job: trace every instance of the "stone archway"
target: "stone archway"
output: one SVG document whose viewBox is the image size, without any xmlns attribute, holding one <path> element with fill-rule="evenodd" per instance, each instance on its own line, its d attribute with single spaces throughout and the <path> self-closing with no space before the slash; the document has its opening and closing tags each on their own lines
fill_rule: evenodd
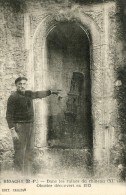
<svg viewBox="0 0 126 195">
<path fill-rule="evenodd" d="M 31 58 L 30 62 L 32 66 L 31 68 L 30 77 L 32 76 L 33 85 L 35 90 L 48 89 L 50 88 L 47 78 L 47 68 L 45 60 L 47 55 L 46 50 L 46 43 L 45 45 L 46 38 L 50 31 L 52 31 L 58 23 L 66 21 L 74 21 L 80 25 L 84 30 L 87 35 L 90 39 L 90 65 L 91 87 L 92 108 L 93 126 L 93 145 L 94 159 L 99 163 L 103 161 L 103 157 L 107 162 L 109 159 L 109 150 L 108 143 L 110 139 L 108 132 L 109 128 L 105 128 L 109 122 L 110 117 L 109 119 L 108 115 L 111 111 L 112 106 L 106 106 L 106 103 L 111 105 L 112 101 L 110 94 L 110 87 L 105 85 L 105 80 L 102 78 L 106 78 L 106 72 L 104 71 L 106 67 L 108 59 L 106 55 L 106 48 L 107 48 L 106 44 L 102 44 L 108 35 L 106 31 L 104 36 L 103 30 L 101 30 L 91 17 L 84 13 L 71 11 L 69 15 L 69 9 L 68 12 L 64 12 L 59 14 L 51 14 L 46 16 L 40 23 L 37 27 L 34 33 L 32 45 L 30 58 Z M 47 120 L 48 112 L 48 99 L 44 100 L 35 100 L 35 108 L 36 112 L 35 119 L 36 117 L 35 124 L 35 147 L 42 149 L 47 146 L 47 140 L 48 124 Z M 112 85 L 113 81 L 109 81 Z M 107 97 L 107 99 L 104 98 Z"/>
<path fill-rule="evenodd" d="M 96 139 L 93 139 L 94 145 L 97 138 L 95 136 L 95 127 L 98 126 L 97 120 L 94 120 L 95 116 L 95 114 L 98 111 L 94 109 L 98 106 L 96 106 L 96 101 L 94 106 L 94 102 L 97 98 L 97 96 L 101 94 L 102 87 L 102 83 L 99 77 L 99 76 L 101 72 L 102 61 L 101 56 L 101 46 L 102 48 L 101 41 L 101 32 L 99 28 L 91 18 L 85 14 L 76 14 L 72 13 L 70 19 L 64 12 L 64 15 L 49 15 L 40 23 L 35 32 L 33 38 L 33 48 L 32 53 L 33 59 L 32 63 L 34 67 L 31 69 L 35 71 L 30 74 L 33 75 L 34 85 L 34 89 L 37 90 L 45 89 L 49 88 L 48 82 L 45 78 L 47 76 L 43 74 L 47 67 L 45 67 L 45 63 L 43 59 L 47 59 L 45 57 L 45 42 L 47 35 L 57 24 L 58 23 L 64 21 L 69 21 L 75 20 L 84 30 L 90 39 L 90 44 L 91 66 L 91 85 L 92 101 L 92 105 L 93 127 L 93 137 Z M 36 133 L 35 140 L 36 144 L 34 144 L 38 147 L 42 147 L 47 145 L 46 141 L 47 125 L 46 126 L 47 121 L 46 120 L 44 125 L 43 123 L 44 120 L 41 120 L 41 116 L 45 117 L 46 119 L 47 113 L 47 108 L 44 107 L 46 104 L 43 105 L 42 101 L 48 101 L 46 100 L 37 100 L 35 104 L 36 114 Z M 40 82 L 40 78 L 41 80 L 43 82 Z M 40 130 L 43 129 L 43 132 Z M 99 84 L 99 87 L 95 87 L 98 86 Z"/>
</svg>

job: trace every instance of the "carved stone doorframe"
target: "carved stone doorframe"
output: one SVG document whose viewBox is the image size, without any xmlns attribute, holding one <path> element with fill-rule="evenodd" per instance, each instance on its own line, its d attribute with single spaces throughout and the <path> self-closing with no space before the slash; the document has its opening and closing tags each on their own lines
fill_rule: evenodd
<svg viewBox="0 0 126 195">
<path fill-rule="evenodd" d="M 109 107 L 106 109 L 106 103 L 105 96 L 106 96 L 105 92 L 109 91 L 105 83 L 105 70 L 107 61 L 105 51 L 106 53 L 106 44 L 104 44 L 104 40 L 106 35 L 103 33 L 108 33 L 102 31 L 97 24 L 88 14 L 73 10 L 68 10 L 61 13 L 49 14 L 44 17 L 37 27 L 32 38 L 32 45 L 30 50 L 29 61 L 31 67 L 29 73 L 29 77 L 32 81 L 32 86 L 34 90 L 44 90 L 49 88 L 47 79 L 46 81 L 47 75 L 44 73 L 48 71 L 44 60 L 46 59 L 45 54 L 45 42 L 47 36 L 51 31 L 59 22 L 66 21 L 75 21 L 84 31 L 87 35 L 90 41 L 90 64 L 91 86 L 91 95 L 92 107 L 93 129 L 93 141 L 94 159 L 97 161 L 103 161 L 103 149 L 106 152 L 105 146 L 107 142 L 105 136 L 105 127 L 107 122 L 106 117 L 106 110 L 110 113 Z M 47 122 L 46 118 L 48 110 L 46 104 L 46 100 L 35 100 L 35 147 L 42 148 L 46 147 Z M 110 105 L 111 101 L 112 103 L 112 98 L 108 96 L 107 97 Z"/>
</svg>

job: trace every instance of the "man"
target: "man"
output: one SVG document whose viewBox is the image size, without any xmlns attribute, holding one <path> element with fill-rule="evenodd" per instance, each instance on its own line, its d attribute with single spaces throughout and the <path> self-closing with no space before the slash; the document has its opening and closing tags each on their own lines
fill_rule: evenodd
<svg viewBox="0 0 126 195">
<path fill-rule="evenodd" d="M 17 91 L 13 92 L 8 99 L 6 117 L 9 128 L 11 131 L 14 144 L 14 151 L 15 149 L 14 159 L 15 169 L 22 170 L 24 173 L 28 171 L 28 166 L 29 168 L 30 162 L 31 142 L 31 136 L 33 128 L 34 116 L 33 103 L 33 99 L 39 98 L 43 98 L 52 94 L 54 94 L 58 95 L 58 92 L 51 92 L 50 90 L 46 91 L 35 91 L 35 92 L 26 90 L 27 82 L 27 78 L 25 77 L 18 77 L 15 81 L 15 86 L 16 84 Z"/>
</svg>

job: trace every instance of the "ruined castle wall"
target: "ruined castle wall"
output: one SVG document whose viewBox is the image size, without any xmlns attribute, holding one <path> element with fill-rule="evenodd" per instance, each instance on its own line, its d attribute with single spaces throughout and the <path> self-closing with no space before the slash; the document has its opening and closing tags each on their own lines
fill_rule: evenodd
<svg viewBox="0 0 126 195">
<path fill-rule="evenodd" d="M 7 98 L 11 92 L 15 89 L 14 84 L 14 79 L 21 75 L 26 75 L 29 80 L 29 88 L 41 90 L 41 82 L 45 83 L 46 79 L 44 81 L 41 73 L 43 70 L 41 66 L 44 63 L 42 54 L 44 49 L 44 42 L 48 33 L 58 22 L 67 21 L 75 21 L 82 26 L 90 37 L 91 57 L 91 81 L 92 107 L 93 129 L 93 135 L 94 163 L 98 166 L 99 176 L 104 172 L 99 166 L 103 167 L 107 167 L 106 172 L 108 173 L 112 167 L 107 165 L 113 164 L 115 168 L 124 162 L 123 157 L 126 144 L 124 140 L 125 132 L 125 60 L 125 38 L 123 33 L 125 26 L 123 26 L 123 21 L 120 17 L 120 13 L 124 14 L 120 8 L 120 4 L 115 4 L 114 1 L 103 3 L 79 4 L 79 2 L 75 3 L 75 1 L 69 5 L 64 1 L 35 1 L 29 0 L 19 1 L 13 4 L 9 0 L 0 4 L 0 37 L 0 80 L 2 84 L 0 86 L 0 114 L 1 136 L 0 140 L 1 160 L 1 166 L 2 170 L 12 165 L 13 146 L 10 132 L 5 119 Z M 35 143 L 42 149 L 46 144 L 46 133 L 47 129 L 45 125 L 46 121 L 41 124 L 41 116 L 45 117 L 47 113 L 41 113 L 41 108 L 45 105 L 44 100 L 42 106 L 38 99 L 35 103 L 36 117 Z M 44 151 L 46 162 L 48 164 L 50 156 L 47 150 Z M 53 153 L 52 155 L 52 168 L 56 162 L 53 162 Z M 54 157 L 59 160 L 58 154 Z M 44 131 L 40 131 L 42 127 Z"/>
<path fill-rule="evenodd" d="M 7 168 L 6 169 L 12 166 L 12 160 L 13 150 L 11 134 L 9 130 L 5 119 L 6 113 L 6 108 L 7 100 L 11 92 L 11 91 L 15 90 L 14 81 L 19 75 L 21 75 L 25 74 L 26 54 L 27 56 L 26 51 L 24 48 L 24 18 L 23 14 L 19 11 L 17 11 L 16 7 L 10 5 L 9 1 L 5 2 L 0 2 L 0 129 L 1 135 L 0 142 L 1 162 L 2 160 L 1 169 Z"/>
</svg>

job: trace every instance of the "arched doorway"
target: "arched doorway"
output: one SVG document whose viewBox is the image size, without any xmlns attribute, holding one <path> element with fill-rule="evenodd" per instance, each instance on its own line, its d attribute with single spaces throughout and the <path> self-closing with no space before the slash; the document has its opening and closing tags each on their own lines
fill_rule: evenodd
<svg viewBox="0 0 126 195">
<path fill-rule="evenodd" d="M 90 43 L 87 35 L 83 29 L 78 25 L 74 22 L 61 22 L 49 33 L 46 39 L 46 48 L 47 66 L 48 84 L 53 88 L 51 89 L 61 90 L 59 97 L 53 96 L 49 99 L 49 107 L 48 118 L 47 122 L 48 134 L 47 136 L 48 146 L 55 148 L 69 148 L 73 149 L 82 148 L 92 148 L 93 144 L 92 117 L 91 119 L 91 91 L 90 68 Z"/>
<path fill-rule="evenodd" d="M 100 86 L 102 86 L 104 81 L 101 77 L 102 57 L 101 53 L 104 52 L 104 48 L 102 44 L 102 34 L 98 26 L 90 17 L 85 14 L 77 13 L 76 18 L 72 12 L 75 23 L 64 13 L 66 17 L 60 18 L 63 20 L 57 20 L 57 14 L 48 15 L 42 20 L 34 31 L 31 50 L 30 49 L 29 61 L 31 68 L 28 72 L 33 84 L 34 90 L 47 90 L 51 88 L 54 89 L 61 89 L 64 97 L 49 96 L 49 98 L 44 98 L 41 100 L 34 100 L 35 116 L 34 145 L 39 157 L 48 169 L 50 168 L 52 175 L 52 169 L 57 172 L 64 171 L 64 167 L 70 167 L 73 175 L 73 169 L 79 173 L 84 173 L 86 162 L 90 166 L 89 159 L 94 160 L 98 161 L 102 159 L 102 145 L 101 138 L 104 131 L 101 130 L 101 122 L 103 118 L 103 103 L 99 104 L 99 97 L 101 97 L 102 90 Z M 81 86 L 82 89 L 76 88 L 76 93 L 83 90 L 83 93 L 79 93 L 79 99 L 83 100 L 80 105 L 86 105 L 81 107 L 78 106 L 79 110 L 74 110 L 75 104 L 72 109 L 65 109 L 71 107 L 70 95 L 73 90 L 72 83 L 77 84 L 74 86 Z M 74 40 L 74 43 L 69 44 L 65 42 L 68 47 L 65 46 L 60 29 L 64 34 L 70 38 L 70 41 Z M 82 117 L 80 125 L 79 121 L 79 117 L 74 120 L 73 109 L 76 114 L 79 112 Z M 90 147 L 93 151 L 93 159 L 90 150 L 86 149 Z M 79 129 L 74 127 L 79 124 Z M 82 62 L 81 66 L 78 62 Z M 63 16 L 60 13 L 58 16 Z M 73 59 L 78 59 L 77 62 Z M 75 40 L 79 40 L 76 43 Z M 68 53 L 70 57 L 67 57 Z M 64 67 L 62 71 L 61 67 Z M 92 117 L 93 119 L 93 125 L 92 122 Z M 67 49 L 65 53 L 65 48 Z M 77 130 L 75 134 L 75 130 Z"/>
</svg>

